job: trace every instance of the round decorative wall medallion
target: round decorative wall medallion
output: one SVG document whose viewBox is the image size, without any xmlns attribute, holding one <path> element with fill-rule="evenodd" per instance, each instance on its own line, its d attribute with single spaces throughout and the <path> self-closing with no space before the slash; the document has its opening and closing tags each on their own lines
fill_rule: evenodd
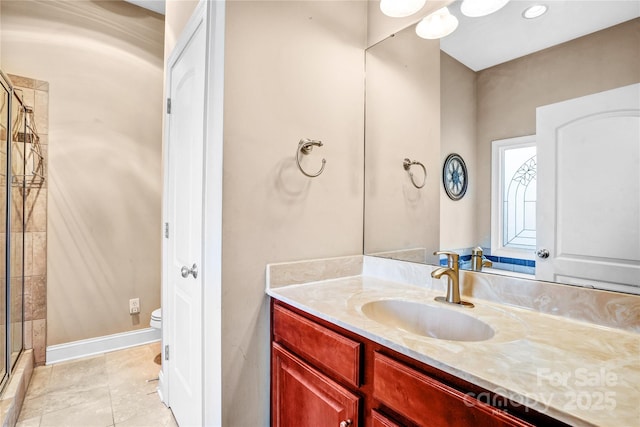
<svg viewBox="0 0 640 427">
<path fill-rule="evenodd" d="M 468 182 L 468 178 L 466 164 L 460 155 L 452 153 L 445 160 L 443 168 L 443 182 L 444 188 L 449 198 L 455 201 L 461 199 L 466 193 Z"/>
</svg>

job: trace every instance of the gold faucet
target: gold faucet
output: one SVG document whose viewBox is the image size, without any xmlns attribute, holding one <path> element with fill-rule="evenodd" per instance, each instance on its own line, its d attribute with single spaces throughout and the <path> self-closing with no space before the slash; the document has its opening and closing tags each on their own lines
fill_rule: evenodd
<svg viewBox="0 0 640 427">
<path fill-rule="evenodd" d="M 440 279 L 443 275 L 447 275 L 447 292 L 446 297 L 436 297 L 435 301 L 459 305 L 470 308 L 474 305 L 468 302 L 462 301 L 460 297 L 459 282 L 459 256 L 456 252 L 442 251 L 435 251 L 434 255 L 447 255 L 447 267 L 440 267 L 432 271 L 431 278 Z"/>
<path fill-rule="evenodd" d="M 472 249 L 471 262 L 471 269 L 474 271 L 482 271 L 482 267 L 492 267 L 492 262 L 483 256 L 483 251 L 481 247 L 476 247 Z"/>
</svg>

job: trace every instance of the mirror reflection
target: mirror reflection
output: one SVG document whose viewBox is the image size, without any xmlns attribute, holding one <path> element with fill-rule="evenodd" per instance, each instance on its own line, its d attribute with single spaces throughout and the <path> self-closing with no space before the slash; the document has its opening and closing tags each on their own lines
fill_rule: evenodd
<svg viewBox="0 0 640 427">
<path fill-rule="evenodd" d="M 524 19 L 523 11 L 535 2 L 511 0 L 502 10 L 481 18 L 468 18 L 460 13 L 459 1 L 449 5 L 449 12 L 460 20 L 456 31 L 438 41 L 418 38 L 414 25 L 367 49 L 366 58 L 365 254 L 438 265 L 442 262 L 432 254 L 437 250 L 454 250 L 460 254 L 462 268 L 640 294 L 640 85 L 640 3 L 629 1 L 550 1 L 547 12 L 536 19 Z M 418 188 L 411 181 L 423 182 L 422 168 L 403 168 L 405 158 L 426 166 L 425 186 Z M 458 155 L 464 164 L 442 170 L 451 153 Z M 457 199 L 446 192 L 461 187 L 464 179 L 465 193 Z"/>
</svg>

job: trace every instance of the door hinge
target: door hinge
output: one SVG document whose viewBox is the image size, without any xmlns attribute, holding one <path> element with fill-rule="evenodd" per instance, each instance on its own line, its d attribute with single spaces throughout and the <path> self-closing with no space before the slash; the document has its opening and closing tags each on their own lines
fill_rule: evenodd
<svg viewBox="0 0 640 427">
<path fill-rule="evenodd" d="M 169 237 L 169 223 L 167 222 L 165 223 L 164 224 L 164 237 L 168 239 Z"/>
<path fill-rule="evenodd" d="M 165 360 L 169 361 L 169 345 L 165 345 Z"/>
<path fill-rule="evenodd" d="M 171 114 L 171 98 L 167 98 L 167 114 Z"/>
</svg>

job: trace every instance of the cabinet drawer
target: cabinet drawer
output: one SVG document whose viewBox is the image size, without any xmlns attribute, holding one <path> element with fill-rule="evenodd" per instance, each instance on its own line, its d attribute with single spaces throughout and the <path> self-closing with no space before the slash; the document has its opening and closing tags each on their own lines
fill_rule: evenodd
<svg viewBox="0 0 640 427">
<path fill-rule="evenodd" d="M 448 386 L 401 363 L 379 353 L 374 353 L 374 373 L 373 390 L 374 398 L 395 411 L 420 425 L 427 425 L 431 427 L 474 426 L 478 427 L 483 426 L 505 427 L 509 426 L 528 427 L 533 426 L 489 405 L 483 403 L 470 396 Z"/>
<path fill-rule="evenodd" d="M 272 427 L 337 427 L 345 425 L 358 426 L 358 411 L 361 399 L 343 387 L 317 371 L 274 342 L 272 349 Z"/>
<path fill-rule="evenodd" d="M 377 411 L 376 410 L 372 410 L 371 415 L 372 413 L 372 427 L 401 427 L 401 425 L 394 422 Z"/>
<path fill-rule="evenodd" d="M 285 345 L 304 359 L 311 362 L 315 365 L 323 368 L 357 387 L 360 385 L 360 370 L 361 344 L 345 337 L 280 306 L 274 305 L 273 323 L 274 340 Z"/>
</svg>

